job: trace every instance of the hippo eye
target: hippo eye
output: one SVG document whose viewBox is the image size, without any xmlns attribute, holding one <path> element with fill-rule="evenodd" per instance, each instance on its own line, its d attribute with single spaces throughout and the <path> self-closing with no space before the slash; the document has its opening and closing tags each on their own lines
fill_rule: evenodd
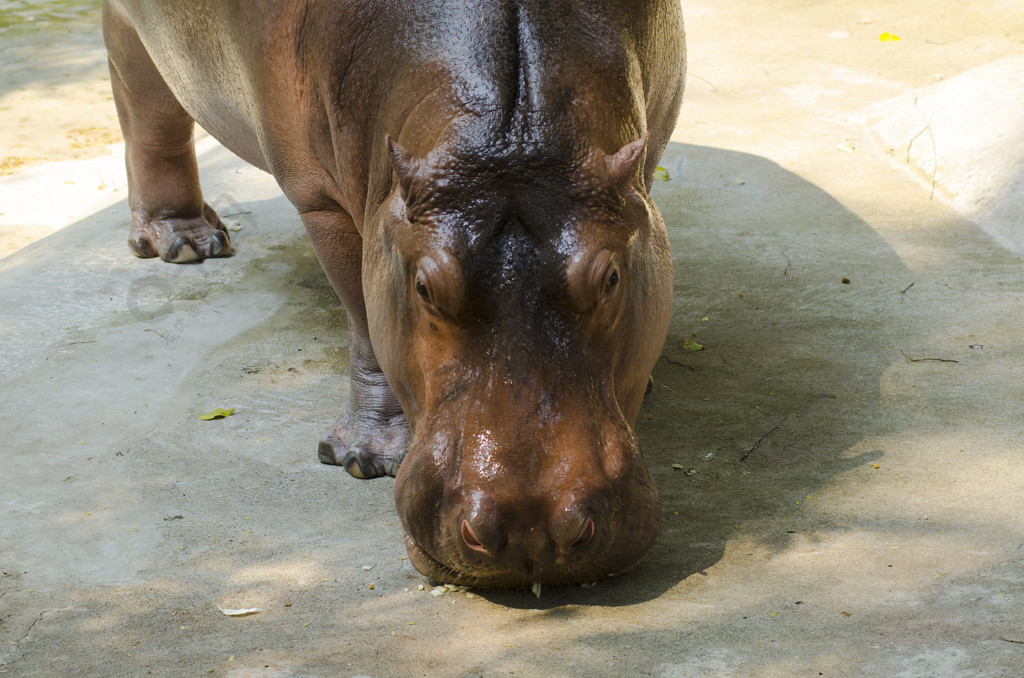
<svg viewBox="0 0 1024 678">
<path fill-rule="evenodd" d="M 617 286 L 619 282 L 619 276 L 617 268 L 613 267 L 607 277 L 605 282 L 604 291 L 605 294 L 611 294 Z"/>
<path fill-rule="evenodd" d="M 417 274 L 414 287 L 417 294 L 423 302 L 430 304 L 434 303 L 431 286 L 423 270 L 419 270 Z"/>
<path fill-rule="evenodd" d="M 426 286 L 422 279 L 417 279 L 415 284 L 415 288 L 418 295 L 425 301 L 429 301 L 429 291 Z"/>
<path fill-rule="evenodd" d="M 600 304 L 613 304 L 621 294 L 616 291 L 621 285 L 622 275 L 620 271 L 622 260 L 618 254 L 606 249 L 595 251 L 582 249 L 572 256 L 567 263 L 566 278 L 569 304 L 575 313 L 587 314 L 593 311 Z"/>
<path fill-rule="evenodd" d="M 411 282 L 412 290 L 405 288 L 411 302 L 413 289 L 419 298 L 418 303 L 422 303 L 421 309 L 434 318 L 442 318 L 448 321 L 455 322 L 463 308 L 464 296 L 463 281 L 459 262 L 452 256 L 443 251 L 438 251 L 429 256 L 424 256 L 415 264 L 415 275 Z"/>
</svg>

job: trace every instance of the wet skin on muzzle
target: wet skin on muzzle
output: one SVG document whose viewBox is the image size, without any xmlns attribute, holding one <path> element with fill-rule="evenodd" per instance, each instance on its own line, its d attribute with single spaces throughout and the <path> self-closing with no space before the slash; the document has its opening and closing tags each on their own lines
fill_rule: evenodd
<svg viewBox="0 0 1024 678">
<path fill-rule="evenodd" d="M 558 585 L 601 579 L 626 572 L 645 555 L 657 533 L 661 509 L 633 430 L 651 370 L 664 342 L 671 308 L 672 264 L 663 220 L 647 194 L 683 95 L 684 45 L 679 5 L 668 0 L 607 2 L 399 0 L 369 2 L 180 2 L 106 0 L 104 19 L 114 93 L 125 137 L 132 216 L 130 243 L 135 254 L 180 262 L 230 254 L 228 235 L 201 195 L 192 140 L 194 120 L 244 159 L 272 173 L 301 216 L 321 264 L 346 307 L 350 331 L 351 392 L 348 407 L 320 444 L 319 457 L 363 478 L 395 474 L 395 496 L 411 560 L 420 571 L 439 580 L 482 586 Z"/>
</svg>

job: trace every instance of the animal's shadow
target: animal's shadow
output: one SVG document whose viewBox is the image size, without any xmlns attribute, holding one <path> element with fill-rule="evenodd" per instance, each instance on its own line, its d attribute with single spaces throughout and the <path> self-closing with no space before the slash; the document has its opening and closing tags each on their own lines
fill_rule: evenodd
<svg viewBox="0 0 1024 678">
<path fill-rule="evenodd" d="M 647 560 L 630 574 L 592 586 L 545 589 L 539 599 L 527 592 L 481 591 L 485 598 L 508 607 L 558 610 L 566 605 L 631 605 L 655 598 L 692 577 L 701 577 L 721 560 L 732 539 L 780 553 L 796 535 L 812 538 L 821 525 L 802 511 L 800 502 L 848 470 L 875 460 L 883 453 L 859 445 L 879 424 L 881 408 L 879 382 L 892 347 L 880 347 L 878 335 L 868 330 L 898 311 L 900 291 L 912 279 L 894 252 L 869 226 L 824 191 L 765 158 L 739 152 L 672 143 L 661 160 L 670 178 L 651 190 L 669 228 L 675 266 L 675 302 L 668 340 L 653 374 L 654 384 L 637 423 L 638 436 L 662 496 L 663 514 L 661 533 Z"/>
<path fill-rule="evenodd" d="M 879 382 L 883 371 L 899 354 L 897 348 L 882 345 L 882 336 L 870 329 L 897 322 L 901 290 L 913 280 L 894 252 L 867 224 L 819 188 L 763 157 L 713 148 L 671 144 L 662 159 L 670 180 L 656 183 L 652 193 L 665 218 L 672 242 L 675 269 L 674 311 L 665 348 L 653 374 L 654 385 L 637 422 L 638 436 L 662 496 L 662 530 L 647 560 L 632 572 L 589 588 L 571 587 L 545 589 L 538 600 L 528 591 L 476 590 L 485 599 L 512 608 L 548 609 L 553 614 L 569 614 L 575 605 L 628 606 L 652 599 L 714 568 L 731 544 L 753 543 L 781 553 L 795 536 L 812 538 L 820 525 L 805 515 L 799 503 L 849 469 L 871 462 L 881 454 L 862 445 L 883 423 Z M 262 288 L 269 285 L 253 251 L 270 236 L 297 244 L 295 255 L 270 249 L 258 258 L 283 279 L 315 277 L 316 296 L 298 292 L 286 315 L 321 316 L 322 307 L 337 308 L 316 332 L 344 344 L 340 308 L 316 266 L 308 243 L 296 230 L 290 206 L 281 197 L 254 207 L 245 201 L 236 205 L 228 195 L 216 207 L 235 220 L 253 219 L 237 236 L 240 255 L 215 267 L 130 267 L 124 277 L 159 278 L 162 291 L 185 289 L 244 271 Z M 49 251 L 76 252 L 86 242 L 96 243 L 98 225 L 110 221 L 104 214 L 26 249 L 10 266 L 34 260 Z M 208 173 L 234 161 L 224 153 L 203 161 Z M 124 245 L 112 231 L 96 266 L 102 267 L 106 250 Z M 390 483 L 377 480 L 365 489 L 389 495 Z M 359 520 L 366 506 L 352 506 L 349 519 Z M 336 411 L 329 410 L 317 427 L 329 425 Z M 316 440 L 302 439 L 310 457 Z M 350 481 L 341 469 L 333 469 L 342 483 Z M 347 370 L 344 359 L 330 369 Z"/>
</svg>

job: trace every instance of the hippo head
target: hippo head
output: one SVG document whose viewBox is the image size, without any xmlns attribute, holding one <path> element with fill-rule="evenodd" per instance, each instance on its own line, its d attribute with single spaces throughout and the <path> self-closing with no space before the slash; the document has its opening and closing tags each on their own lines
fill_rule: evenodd
<svg viewBox="0 0 1024 678">
<path fill-rule="evenodd" d="M 387 146 L 396 181 L 378 216 L 380 239 L 366 244 L 364 282 L 371 336 L 377 357 L 411 425 L 411 441 L 395 482 L 395 497 L 412 563 L 422 573 L 443 581 L 487 587 L 573 584 L 612 577 L 634 567 L 651 547 L 660 523 L 659 495 L 640 453 L 633 428 L 654 365 L 664 344 L 671 307 L 672 264 L 664 223 L 646 191 L 643 175 L 646 135 L 610 153 L 580 142 L 559 156 L 521 149 L 484 153 L 444 145 L 418 157 L 390 139 Z"/>
</svg>

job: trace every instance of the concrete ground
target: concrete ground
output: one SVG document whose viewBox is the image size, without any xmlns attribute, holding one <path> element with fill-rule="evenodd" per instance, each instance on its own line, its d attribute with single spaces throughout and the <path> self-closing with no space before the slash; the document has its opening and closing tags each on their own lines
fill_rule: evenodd
<svg viewBox="0 0 1024 678">
<path fill-rule="evenodd" d="M 407 562 L 389 478 L 365 483 L 316 461 L 314 447 L 347 398 L 346 321 L 291 207 L 271 180 L 207 139 L 200 144 L 205 191 L 232 229 L 237 256 L 190 267 L 133 258 L 125 244 L 127 212 L 119 151 L 87 143 L 94 158 L 56 164 L 78 153 L 65 129 L 115 135 L 92 13 L 69 25 L 68 39 L 8 43 L 0 96 L 0 144 L 9 175 L 0 184 L 0 313 L 0 672 L 16 676 L 910 676 L 1020 676 L 1024 674 L 1024 276 L 1021 254 L 1021 102 L 1024 10 L 1018 1 L 724 2 L 686 2 L 691 73 L 682 117 L 663 162 L 671 178 L 653 189 L 671 231 L 676 267 L 675 307 L 669 338 L 637 428 L 663 497 L 665 521 L 650 559 L 631 575 L 592 587 L 523 592 L 453 591 L 438 597 Z M 237 408 L 228 419 L 201 422 L 196 416 L 217 407 Z M 226 616 L 228 608 L 259 608 L 248 616 Z"/>
</svg>

